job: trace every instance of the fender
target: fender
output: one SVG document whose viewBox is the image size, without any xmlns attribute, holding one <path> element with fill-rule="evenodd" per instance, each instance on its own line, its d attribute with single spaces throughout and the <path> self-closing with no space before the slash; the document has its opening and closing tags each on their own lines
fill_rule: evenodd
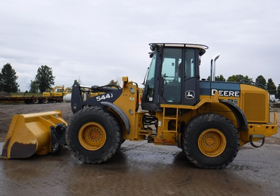
<svg viewBox="0 0 280 196">
<path fill-rule="evenodd" d="M 101 102 L 101 104 L 110 108 L 114 110 L 121 118 L 125 125 L 127 132 L 128 135 L 130 132 L 130 124 L 129 120 L 127 116 L 123 111 L 122 109 L 121 111 L 121 108 L 114 104 L 110 102 Z"/>
<path fill-rule="evenodd" d="M 237 120 L 238 126 L 239 129 L 248 131 L 248 124 L 246 116 L 242 110 L 241 111 L 240 107 L 231 101 L 225 100 L 219 100 L 220 102 L 221 103 L 228 107 L 233 113 L 235 116 Z"/>
</svg>

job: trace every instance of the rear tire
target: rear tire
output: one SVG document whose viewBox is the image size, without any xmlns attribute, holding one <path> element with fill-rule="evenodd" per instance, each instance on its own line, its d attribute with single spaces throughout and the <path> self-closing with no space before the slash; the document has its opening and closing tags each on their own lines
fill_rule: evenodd
<svg viewBox="0 0 280 196">
<path fill-rule="evenodd" d="M 119 147 L 121 143 L 121 133 L 119 125 L 116 120 L 112 115 L 101 108 L 97 107 L 88 107 L 81 110 L 74 115 L 71 120 L 67 128 L 66 135 L 66 141 L 73 155 L 80 160 L 86 163 L 90 163 L 95 164 L 104 162 L 111 158 Z"/>
<path fill-rule="evenodd" d="M 222 116 L 217 114 L 203 114 L 196 117 L 192 120 L 188 124 L 183 135 L 183 150 L 189 161 L 198 167 L 203 168 L 208 168 L 217 169 L 225 167 L 233 161 L 237 154 L 239 149 L 239 137 L 238 132 L 234 125 L 229 120 Z"/>
</svg>

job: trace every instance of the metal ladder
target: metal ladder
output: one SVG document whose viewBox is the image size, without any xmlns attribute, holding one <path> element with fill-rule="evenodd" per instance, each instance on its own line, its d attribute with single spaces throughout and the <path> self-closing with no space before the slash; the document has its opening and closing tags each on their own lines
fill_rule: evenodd
<svg viewBox="0 0 280 196">
<path fill-rule="evenodd" d="M 166 108 L 164 106 L 163 109 L 163 120 L 162 124 L 163 128 L 162 135 L 162 143 L 164 146 L 164 133 L 175 133 L 175 141 L 176 141 L 178 126 L 178 124 L 179 110 L 180 109 L 176 108 L 176 117 L 174 117 L 166 116 L 166 111 L 165 113 Z M 164 129 L 166 123 L 168 123 L 169 120 L 175 120 L 175 130 L 168 130 L 168 125 L 167 125 L 167 129 Z"/>
</svg>

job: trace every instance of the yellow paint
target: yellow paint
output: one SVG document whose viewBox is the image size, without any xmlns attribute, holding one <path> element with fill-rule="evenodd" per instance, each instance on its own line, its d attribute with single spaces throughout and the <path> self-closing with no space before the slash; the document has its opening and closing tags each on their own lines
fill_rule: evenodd
<svg viewBox="0 0 280 196">
<path fill-rule="evenodd" d="M 277 133 L 278 131 L 278 125 L 274 123 L 278 121 L 277 120 L 270 124 L 248 124 L 248 131 L 241 131 L 239 132 L 240 138 L 240 146 L 241 146 L 249 142 L 250 135 L 254 134 L 255 135 L 262 135 L 266 137 L 268 137 Z M 260 140 L 256 138 L 256 139 L 252 140 L 255 141 Z M 276 113 L 275 114 L 275 118 L 277 118 Z"/>
<path fill-rule="evenodd" d="M 68 87 L 64 90 L 63 95 L 70 94 L 72 93 L 72 87 Z"/>
<path fill-rule="evenodd" d="M 263 124 L 269 123 L 269 94 L 268 92 L 264 90 L 251 85 L 240 84 L 241 91 L 240 104 L 239 106 L 244 112 L 246 116 L 249 123 L 265 123 Z"/>
<path fill-rule="evenodd" d="M 141 132 L 140 126 L 141 127 L 142 126 L 142 122 L 143 112 L 137 112 L 138 108 L 138 89 L 136 85 L 131 82 L 129 82 L 127 77 L 123 77 L 123 81 L 124 85 L 122 94 L 120 96 L 114 103 L 116 105 L 121 108 L 128 118 L 130 123 L 130 130 L 131 128 L 130 134 L 127 134 L 127 130 L 126 130 L 124 125 L 122 126 L 123 128 L 123 137 L 124 139 L 135 140 L 139 140 L 144 139 L 145 136 Z"/>
<path fill-rule="evenodd" d="M 62 86 L 55 86 L 52 90 L 51 92 L 43 92 L 43 97 L 47 97 L 52 96 L 57 97 L 61 97 L 65 95 L 69 89 L 72 89 L 69 87 L 64 90 L 64 85 Z"/>
<path fill-rule="evenodd" d="M 201 153 L 208 157 L 216 157 L 223 153 L 226 147 L 227 141 L 226 143 L 226 139 L 223 133 L 217 129 L 207 129 L 201 133 L 198 139 L 198 146 Z"/>
<path fill-rule="evenodd" d="M 7 155 L 5 158 L 10 158 L 11 150 L 12 146 L 16 143 L 25 144 L 32 144 L 36 145 L 36 149 L 33 154 L 45 155 L 51 151 L 51 145 L 50 141 L 51 139 L 50 130 L 50 126 L 56 127 L 56 124 L 63 123 L 67 126 L 67 122 L 63 120 L 61 111 L 50 111 L 52 112 L 47 112 L 27 114 L 20 114 L 14 115 L 8 132 L 5 140 L 4 147 L 6 146 L 6 149 Z"/>
<path fill-rule="evenodd" d="M 80 143 L 84 148 L 88 150 L 93 151 L 100 149 L 105 144 L 106 140 L 106 132 L 104 128 L 99 124 L 94 122 L 90 122 L 85 124 L 79 129 L 78 138 L 78 139 Z"/>
</svg>

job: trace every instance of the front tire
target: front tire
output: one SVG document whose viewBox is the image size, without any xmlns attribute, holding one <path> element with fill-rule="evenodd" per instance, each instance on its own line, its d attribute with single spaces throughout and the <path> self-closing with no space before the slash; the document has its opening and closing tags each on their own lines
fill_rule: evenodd
<svg viewBox="0 0 280 196">
<path fill-rule="evenodd" d="M 66 141 L 73 155 L 80 160 L 86 163 L 90 163 L 95 164 L 104 162 L 111 158 L 119 147 L 121 143 L 121 131 L 118 123 L 114 116 L 101 108 L 97 107 L 88 107 L 81 110 L 74 115 L 71 120 L 67 128 L 66 135 Z"/>
<path fill-rule="evenodd" d="M 183 135 L 183 150 L 189 161 L 198 167 L 203 168 L 208 168 L 217 169 L 225 167 L 233 161 L 237 154 L 239 149 L 239 137 L 238 132 L 234 125 L 229 120 L 222 116 L 217 114 L 203 114 L 196 117 L 192 120 L 188 124 Z"/>
</svg>

